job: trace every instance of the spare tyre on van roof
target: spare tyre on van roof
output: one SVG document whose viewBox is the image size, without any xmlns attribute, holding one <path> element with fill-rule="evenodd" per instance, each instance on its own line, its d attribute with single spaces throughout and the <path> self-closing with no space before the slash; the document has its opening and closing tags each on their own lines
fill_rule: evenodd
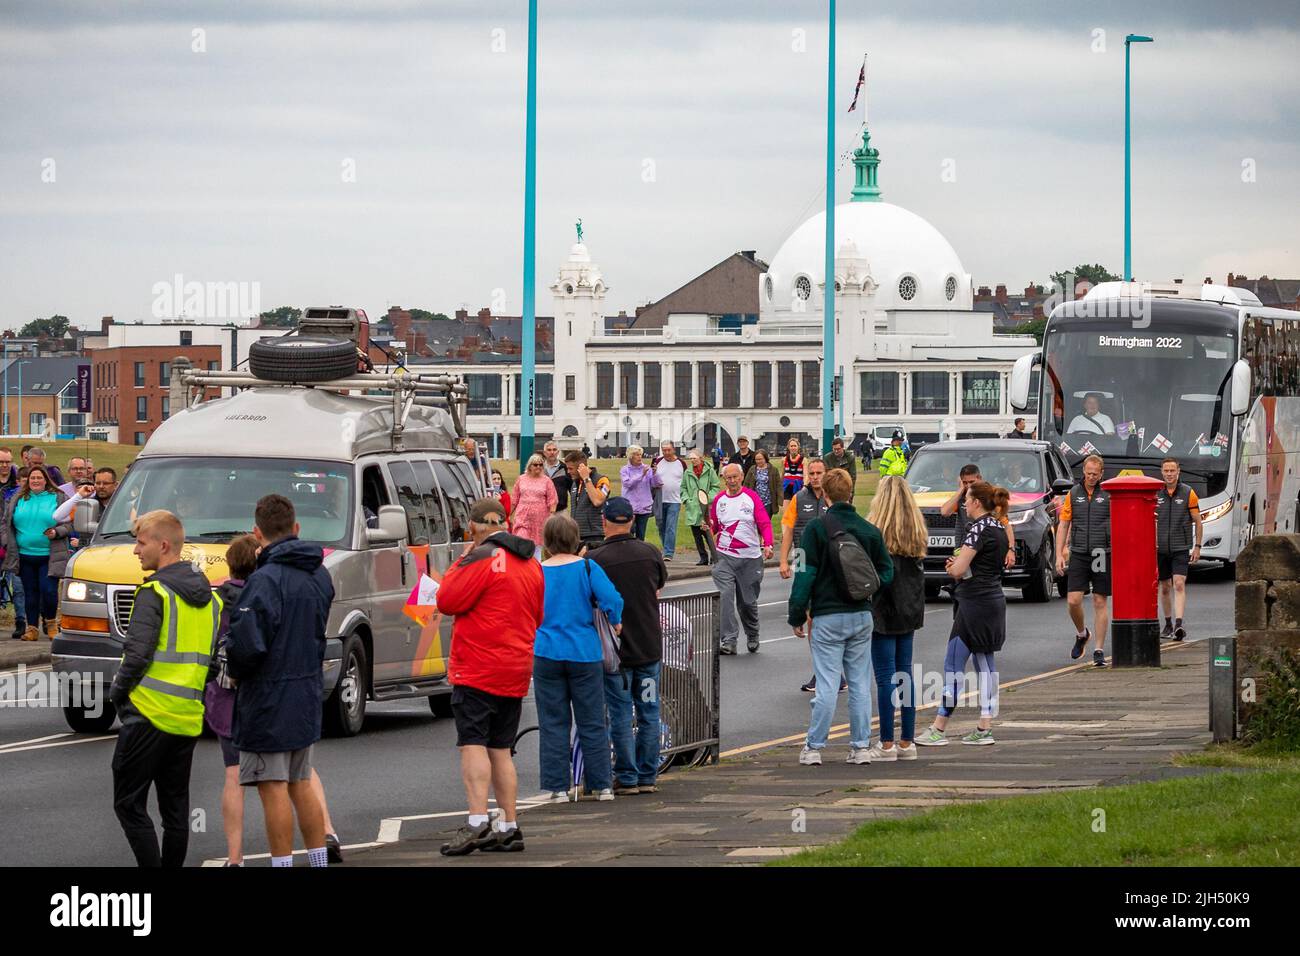
<svg viewBox="0 0 1300 956">
<path fill-rule="evenodd" d="M 293 383 L 307 383 L 324 382 L 344 378 L 356 372 L 358 357 L 356 344 L 348 340 L 305 335 L 292 334 L 284 336 L 259 340 L 250 345 L 248 358 L 250 371 L 257 377 L 270 381 Z"/>
</svg>

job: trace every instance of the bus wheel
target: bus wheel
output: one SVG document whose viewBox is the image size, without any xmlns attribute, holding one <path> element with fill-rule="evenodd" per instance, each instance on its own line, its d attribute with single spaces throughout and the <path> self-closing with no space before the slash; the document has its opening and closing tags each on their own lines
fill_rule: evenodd
<svg viewBox="0 0 1300 956">
<path fill-rule="evenodd" d="M 367 665 L 365 648 L 361 640 L 354 634 L 345 639 L 341 658 L 343 670 L 342 676 L 338 684 L 327 700 L 324 709 L 324 728 L 330 736 L 351 737 L 359 733 L 364 722 L 367 694 Z"/>
<path fill-rule="evenodd" d="M 66 722 L 72 731 L 79 733 L 91 733 L 100 734 L 105 733 L 111 728 L 117 717 L 116 711 L 113 704 L 105 700 L 99 713 L 94 715 L 81 707 L 65 706 L 63 710 Z"/>
</svg>

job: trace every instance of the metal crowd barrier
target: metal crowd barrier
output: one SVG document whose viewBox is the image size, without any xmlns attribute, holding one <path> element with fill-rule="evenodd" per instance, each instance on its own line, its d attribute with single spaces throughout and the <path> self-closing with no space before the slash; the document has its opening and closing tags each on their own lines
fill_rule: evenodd
<svg viewBox="0 0 1300 956">
<path fill-rule="evenodd" d="M 718 762 L 720 738 L 720 596 L 716 590 L 660 599 L 659 609 L 664 645 L 660 676 L 661 730 L 661 766 L 667 766 L 667 758 L 672 757 L 672 764 L 687 766 Z"/>
</svg>

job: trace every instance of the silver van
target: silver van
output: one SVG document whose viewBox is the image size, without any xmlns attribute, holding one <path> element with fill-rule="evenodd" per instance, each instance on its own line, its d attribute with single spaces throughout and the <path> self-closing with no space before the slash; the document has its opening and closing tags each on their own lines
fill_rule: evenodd
<svg viewBox="0 0 1300 956">
<path fill-rule="evenodd" d="M 465 546 L 471 504 L 486 493 L 484 458 L 476 469 L 459 448 L 464 435 L 465 386 L 448 376 L 362 372 L 311 384 L 276 383 L 241 372 L 186 372 L 183 361 L 175 373 L 186 395 L 202 394 L 212 386 L 241 389 L 231 396 L 191 404 L 160 425 L 130 468 L 101 516 L 93 501 L 79 503 L 73 524 L 86 544 L 73 556 L 61 585 L 63 628 L 51 647 L 54 670 L 82 683 L 81 707 L 64 707 L 69 726 L 78 731 L 106 731 L 116 717 L 104 696 L 120 661 L 136 587 L 143 579 L 131 533 L 133 519 L 152 509 L 166 509 L 180 516 L 187 536 L 183 556 L 198 564 L 216 587 L 229 577 L 224 555 L 230 539 L 252 529 L 255 502 L 265 494 L 280 493 L 294 502 L 302 538 L 322 545 L 336 594 L 329 618 L 324 668 L 326 732 L 350 737 L 362 728 L 367 701 L 426 696 L 435 715 L 450 716 L 450 688 L 446 677 L 451 621 L 436 615 L 423 622 L 406 607 L 422 573 L 438 579 Z"/>
</svg>

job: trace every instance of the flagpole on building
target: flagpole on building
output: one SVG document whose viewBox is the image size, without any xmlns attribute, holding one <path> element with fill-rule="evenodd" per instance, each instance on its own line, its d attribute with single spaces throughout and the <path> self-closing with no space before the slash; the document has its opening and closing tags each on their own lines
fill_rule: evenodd
<svg viewBox="0 0 1300 956">
<path fill-rule="evenodd" d="M 834 435 L 835 425 L 833 402 L 833 391 L 835 372 L 835 298 L 834 294 L 835 184 L 835 82 L 836 0 L 828 0 L 829 5 L 826 154 L 826 222 L 824 274 L 823 352 L 822 373 L 822 440 L 820 450 L 823 455 L 829 452 Z"/>
<path fill-rule="evenodd" d="M 537 50 L 537 0 L 529 0 L 526 118 L 524 232 L 522 314 L 521 324 L 522 354 L 520 409 L 520 439 L 519 456 L 521 473 L 535 446 L 536 363 L 535 348 L 535 243 L 536 221 L 536 72 Z"/>
</svg>

